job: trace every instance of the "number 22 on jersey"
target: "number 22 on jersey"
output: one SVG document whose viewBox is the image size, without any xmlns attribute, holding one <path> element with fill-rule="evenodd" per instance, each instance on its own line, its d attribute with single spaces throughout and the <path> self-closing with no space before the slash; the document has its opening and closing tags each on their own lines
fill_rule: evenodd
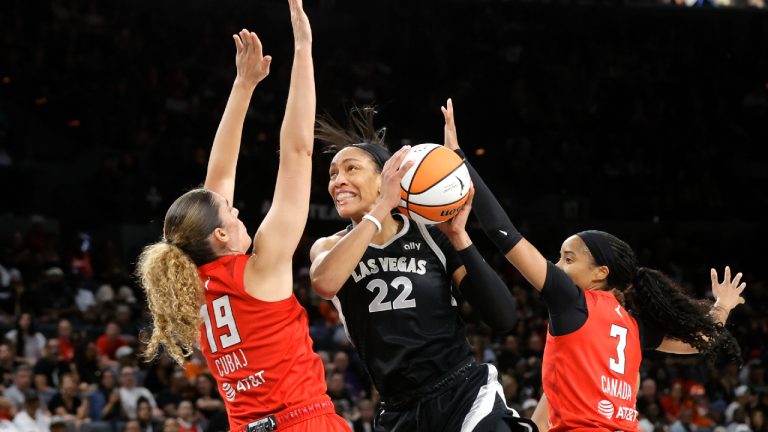
<svg viewBox="0 0 768 432">
<path fill-rule="evenodd" d="M 228 294 L 215 299 L 211 303 L 215 324 L 215 328 L 219 329 L 226 327 L 228 332 L 219 336 L 219 341 L 221 349 L 225 349 L 235 345 L 241 342 L 241 340 L 232 311 L 230 300 Z M 208 304 L 203 304 L 200 310 L 200 314 L 203 319 L 208 342 L 212 353 L 216 353 L 219 349 L 214 336 L 211 318 L 208 308 Z"/>
</svg>

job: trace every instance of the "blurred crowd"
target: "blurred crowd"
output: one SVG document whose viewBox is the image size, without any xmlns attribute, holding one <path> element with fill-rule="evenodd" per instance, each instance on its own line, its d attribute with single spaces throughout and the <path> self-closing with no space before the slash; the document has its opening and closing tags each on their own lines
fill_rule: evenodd
<svg viewBox="0 0 768 432">
<path fill-rule="evenodd" d="M 701 298 L 708 296 L 708 267 L 729 265 L 745 273 L 747 305 L 736 308 L 728 324 L 742 347 L 743 364 L 707 363 L 698 358 L 645 353 L 638 405 L 643 431 L 767 431 L 768 291 L 757 250 L 764 245 L 768 171 L 768 15 L 760 11 L 708 11 L 670 7 L 632 8 L 599 1 L 588 7 L 566 2 L 429 2 L 324 0 L 305 5 L 313 25 L 319 110 L 338 115 L 351 104 L 377 103 L 391 145 L 442 140 L 440 105 L 451 95 L 456 105 L 460 141 L 523 232 L 540 249 L 554 255 L 564 237 L 584 227 L 610 230 L 634 245 L 643 265 L 660 268 Z M 185 3 L 179 1 L 11 0 L 0 14 L 0 179 L 3 203 L 0 213 L 0 430 L 122 431 L 226 431 L 224 405 L 204 361 L 196 352 L 182 368 L 164 356 L 150 363 L 142 361 L 142 341 L 149 324 L 144 298 L 132 276 L 138 246 L 157 238 L 165 209 L 182 191 L 202 182 L 209 150 L 234 74 L 234 52 L 229 35 L 246 26 L 258 33 L 274 60 L 271 75 L 255 92 L 244 133 L 236 200 L 252 233 L 270 199 L 276 164 L 275 154 L 292 56 L 288 9 L 282 0 Z M 368 431 L 378 398 L 330 303 L 316 297 L 309 286 L 307 248 L 315 238 L 342 228 L 325 193 L 327 163 L 318 155 L 313 208 L 305 239 L 295 259 L 295 293 L 309 313 L 313 340 L 326 365 L 328 393 L 356 431 Z M 541 360 L 546 333 L 546 310 L 526 282 L 477 235 L 477 242 L 513 291 L 521 319 L 513 333 L 493 334 L 466 304 L 462 306 L 477 360 L 497 364 L 509 403 L 525 416 L 531 415 L 541 393 Z"/>
</svg>

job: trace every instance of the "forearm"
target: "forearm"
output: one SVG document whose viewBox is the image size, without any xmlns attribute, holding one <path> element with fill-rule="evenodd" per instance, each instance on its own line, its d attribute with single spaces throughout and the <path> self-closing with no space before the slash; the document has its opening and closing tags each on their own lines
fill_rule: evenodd
<svg viewBox="0 0 768 432">
<path fill-rule="evenodd" d="M 461 292 L 469 302 L 479 313 L 481 318 L 494 330 L 505 332 L 513 328 L 517 320 L 517 309 L 516 304 L 508 288 L 498 275 L 483 258 L 475 246 L 471 244 L 464 249 L 457 252 L 466 270 L 466 275 L 460 285 Z"/>
<path fill-rule="evenodd" d="M 501 253 L 506 255 L 523 237 L 512 223 L 509 217 L 501 205 L 475 169 L 465 157 L 462 151 L 459 148 L 456 152 L 464 161 L 469 171 L 475 190 L 475 194 L 473 202 L 474 213 L 480 223 L 483 230 Z"/>
<path fill-rule="evenodd" d="M 205 183 L 205 187 L 222 194 L 231 201 L 234 190 L 234 181 L 241 140 L 243 125 L 247 111 L 255 86 L 245 82 L 238 77 L 234 83 L 224 112 L 215 136 L 210 155 Z M 223 182 L 227 182 L 225 186 L 221 186 Z"/>
<path fill-rule="evenodd" d="M 360 260 L 363 256 L 369 244 L 378 231 L 377 225 L 368 220 L 364 219 L 340 240 L 321 258 L 314 261 L 310 269 L 312 288 L 324 298 L 332 298 L 341 288 L 356 268 Z M 380 212 L 374 210 L 370 214 L 378 220 L 382 221 L 383 217 L 376 214 Z"/>
<path fill-rule="evenodd" d="M 291 80 L 285 114 L 280 134 L 281 156 L 286 153 L 296 153 L 306 156 L 312 156 L 314 137 L 314 127 L 316 108 L 315 83 L 311 47 L 311 43 L 306 42 L 296 46 L 291 76 Z"/>
</svg>

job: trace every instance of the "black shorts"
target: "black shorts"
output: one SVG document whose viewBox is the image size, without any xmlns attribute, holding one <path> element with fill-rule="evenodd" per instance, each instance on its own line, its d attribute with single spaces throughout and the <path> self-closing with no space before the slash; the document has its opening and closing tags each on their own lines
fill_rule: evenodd
<svg viewBox="0 0 768 432">
<path fill-rule="evenodd" d="M 383 398 L 374 422 L 376 432 L 499 432 L 512 431 L 537 432 L 536 426 L 529 420 L 519 418 L 516 412 L 507 406 L 496 368 L 490 364 L 469 363 L 460 367 L 443 377 L 425 391 L 417 391 L 411 394 L 392 398 Z"/>
</svg>

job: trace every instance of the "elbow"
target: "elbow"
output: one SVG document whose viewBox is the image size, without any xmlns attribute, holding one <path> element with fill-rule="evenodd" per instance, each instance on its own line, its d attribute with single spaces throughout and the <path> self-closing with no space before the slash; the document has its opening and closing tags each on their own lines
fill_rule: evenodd
<svg viewBox="0 0 768 432">
<path fill-rule="evenodd" d="M 507 311 L 506 313 L 498 314 L 490 320 L 487 320 L 486 323 L 496 332 L 503 333 L 507 333 L 513 330 L 517 323 L 517 313 Z"/>
<path fill-rule="evenodd" d="M 322 298 L 326 300 L 331 300 L 337 293 L 339 288 L 330 282 L 321 277 L 312 277 L 311 280 L 311 285 L 314 291 Z"/>
</svg>

